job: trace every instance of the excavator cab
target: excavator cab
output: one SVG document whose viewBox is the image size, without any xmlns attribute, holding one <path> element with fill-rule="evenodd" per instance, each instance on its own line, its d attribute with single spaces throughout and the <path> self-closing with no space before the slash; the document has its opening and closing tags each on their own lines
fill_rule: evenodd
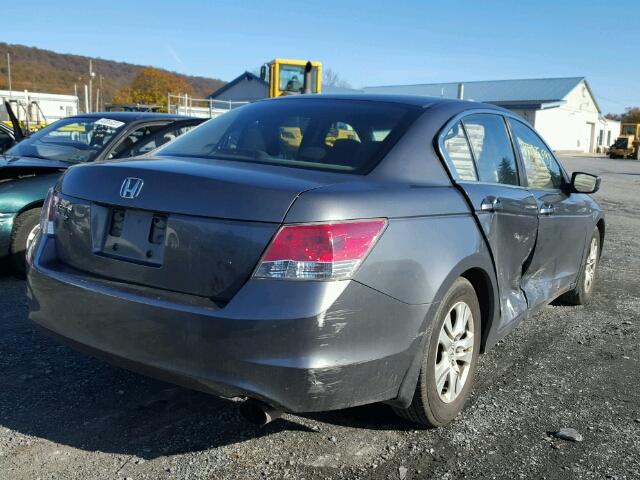
<svg viewBox="0 0 640 480">
<path fill-rule="evenodd" d="M 265 64 L 261 67 L 260 74 L 261 79 L 268 81 L 269 87 L 269 97 L 272 98 L 287 95 L 292 95 L 306 93 L 310 93 L 317 94 L 321 93 L 322 66 L 319 61 L 312 61 L 276 58 L 270 62 Z"/>
</svg>

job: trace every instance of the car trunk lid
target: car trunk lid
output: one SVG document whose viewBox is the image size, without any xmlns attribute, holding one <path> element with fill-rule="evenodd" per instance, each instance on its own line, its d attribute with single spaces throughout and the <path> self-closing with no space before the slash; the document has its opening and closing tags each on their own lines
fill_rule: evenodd
<svg viewBox="0 0 640 480">
<path fill-rule="evenodd" d="M 56 249 L 60 261 L 79 270 L 115 280 L 212 298 L 217 301 L 228 301 L 248 278 L 296 197 L 305 191 L 344 180 L 345 176 L 285 168 L 242 164 L 237 162 L 172 159 L 141 159 L 73 167 L 64 176 L 61 187 L 61 199 L 56 209 Z"/>
<path fill-rule="evenodd" d="M 62 187 L 63 194 L 79 198 L 89 199 L 93 202 L 132 208 L 215 218 L 268 222 L 281 222 L 288 209 L 297 196 L 304 191 L 344 180 L 344 175 L 220 160 L 164 158 L 116 161 L 75 166 L 65 175 Z M 124 181 L 128 178 L 143 180 L 143 185 L 136 198 L 125 198 L 120 194 Z"/>
</svg>

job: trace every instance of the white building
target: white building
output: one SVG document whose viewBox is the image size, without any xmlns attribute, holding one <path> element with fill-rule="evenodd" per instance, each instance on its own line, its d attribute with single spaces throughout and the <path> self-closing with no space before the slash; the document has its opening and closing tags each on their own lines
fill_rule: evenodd
<svg viewBox="0 0 640 480">
<path fill-rule="evenodd" d="M 576 152 L 585 153 L 602 151 L 613 143 L 620 133 L 620 122 L 605 119 L 587 82 L 584 77 L 559 78 L 507 80 L 408 85 L 366 87 L 362 90 L 369 93 L 413 94 L 438 97 L 457 98 L 462 84 L 463 99 L 494 104 L 509 109 L 520 115 L 532 124 L 554 150 L 560 152 Z"/>
<path fill-rule="evenodd" d="M 4 105 L 4 101 L 9 101 L 14 112 L 20 121 L 24 121 L 28 119 L 31 124 L 49 124 L 59 119 L 78 114 L 79 100 L 77 96 L 45 93 L 37 93 L 25 91 L 16 91 L 0 90 L 0 120 L 4 121 L 9 120 Z"/>
</svg>

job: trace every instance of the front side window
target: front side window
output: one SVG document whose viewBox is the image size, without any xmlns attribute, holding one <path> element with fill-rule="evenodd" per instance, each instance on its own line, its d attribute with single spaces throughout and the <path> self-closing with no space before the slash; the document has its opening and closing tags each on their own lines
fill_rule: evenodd
<svg viewBox="0 0 640 480">
<path fill-rule="evenodd" d="M 561 168 L 545 144 L 533 130 L 522 123 L 513 119 L 509 119 L 510 124 L 525 167 L 528 185 L 532 188 L 549 189 L 560 189 L 563 182 L 563 176 Z"/>
<path fill-rule="evenodd" d="M 401 104 L 350 100 L 327 100 L 319 98 L 261 101 L 235 109 L 209 121 L 158 151 L 157 155 L 194 157 L 227 160 L 364 174 L 374 167 L 382 157 L 421 112 L 419 108 Z"/>
<path fill-rule="evenodd" d="M 449 158 L 455 169 L 459 179 L 465 181 L 476 181 L 477 178 L 472 154 L 463 129 L 461 123 L 457 122 L 447 133 L 444 138 L 444 148 Z"/>
<path fill-rule="evenodd" d="M 496 183 L 511 185 L 519 185 L 515 154 L 502 116 L 493 114 L 473 114 L 462 119 L 474 155 L 478 177 L 481 182 Z"/>
<path fill-rule="evenodd" d="M 84 118 L 73 117 L 59 120 L 47 127 L 35 133 L 16 145 L 7 152 L 8 155 L 24 156 L 78 163 L 91 161 L 100 154 L 113 138 L 125 126 L 125 122 L 109 118 L 88 117 Z"/>
</svg>

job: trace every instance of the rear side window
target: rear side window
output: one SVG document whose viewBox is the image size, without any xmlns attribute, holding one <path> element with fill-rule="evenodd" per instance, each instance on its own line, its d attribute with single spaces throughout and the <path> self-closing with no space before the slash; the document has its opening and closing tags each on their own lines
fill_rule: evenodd
<svg viewBox="0 0 640 480">
<path fill-rule="evenodd" d="M 471 181 L 476 181 L 477 178 L 472 155 L 468 142 L 461 124 L 459 122 L 446 133 L 444 140 L 444 147 L 455 169 L 460 180 Z"/>
<path fill-rule="evenodd" d="M 308 99 L 260 101 L 231 111 L 208 122 L 192 132 L 186 134 L 158 152 L 160 156 L 180 156 L 238 161 L 364 174 L 371 170 L 406 130 L 411 123 L 422 112 L 420 108 L 401 104 L 352 100 Z"/>
<path fill-rule="evenodd" d="M 109 154 L 109 158 L 119 158 L 125 154 L 128 151 L 139 145 L 160 130 L 164 128 L 166 124 L 157 124 L 155 125 L 144 125 L 136 128 L 130 132 L 123 138 L 119 141 Z"/>
<path fill-rule="evenodd" d="M 517 120 L 510 119 L 511 128 L 519 148 L 526 172 L 528 186 L 533 188 L 550 189 L 557 189 L 561 188 L 563 181 L 563 175 L 559 165 L 544 143 L 533 130 Z"/>
<path fill-rule="evenodd" d="M 498 183 L 502 184 L 519 185 L 515 155 L 503 117 L 499 115 L 485 114 L 473 114 L 462 119 L 474 155 L 478 177 L 481 182 Z"/>
<path fill-rule="evenodd" d="M 176 126 L 171 128 L 167 128 L 133 143 L 129 147 L 117 152 L 117 158 L 131 157 L 146 154 L 163 145 L 171 141 L 194 128 L 197 125 L 188 125 L 184 126 Z"/>
</svg>

